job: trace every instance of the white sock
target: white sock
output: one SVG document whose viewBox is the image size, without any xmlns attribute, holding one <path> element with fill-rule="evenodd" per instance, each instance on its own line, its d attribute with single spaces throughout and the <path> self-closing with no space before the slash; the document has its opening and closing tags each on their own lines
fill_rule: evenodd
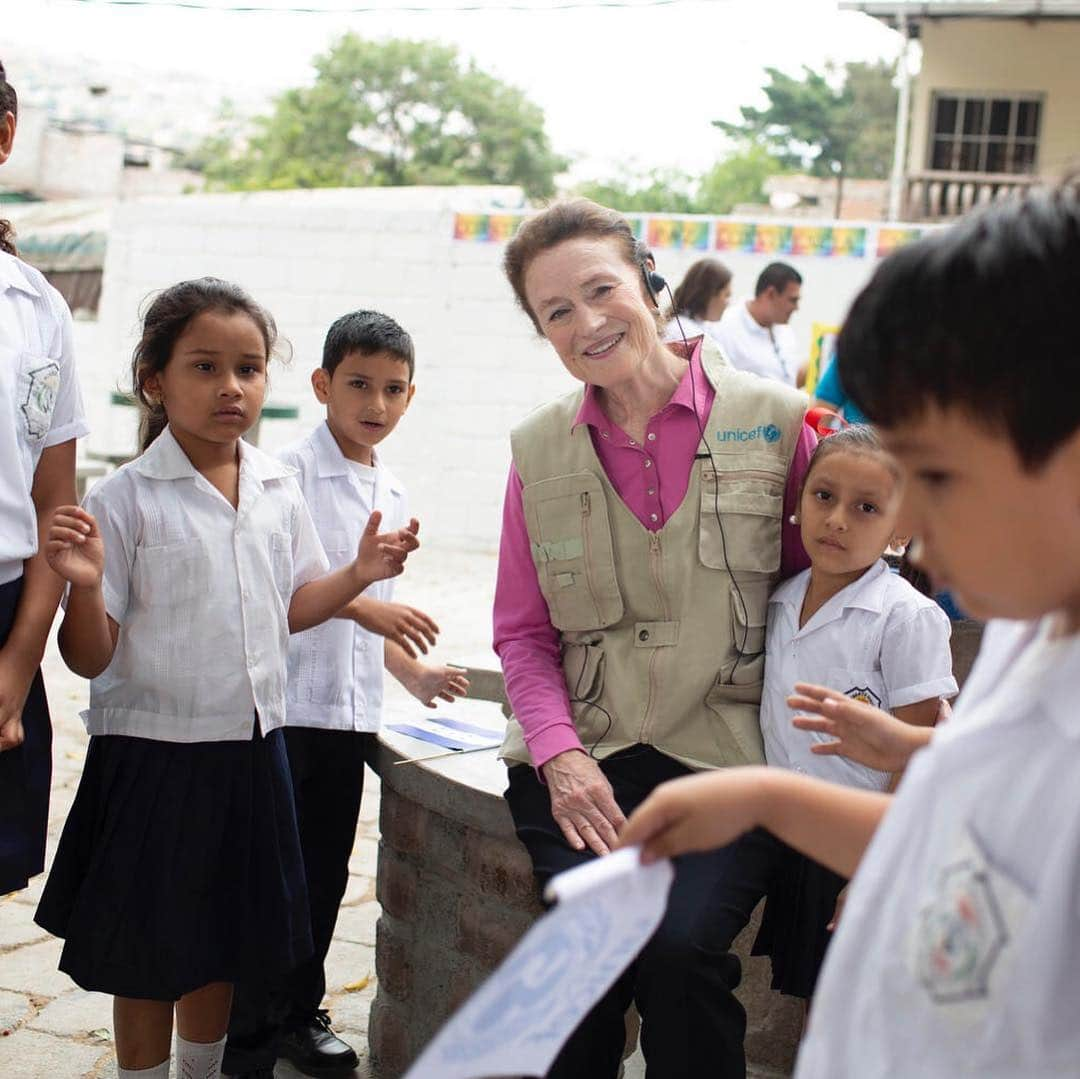
<svg viewBox="0 0 1080 1079">
<path fill-rule="evenodd" d="M 119 1079 L 169 1079 L 170 1065 L 170 1058 L 167 1057 L 164 1061 L 157 1065 L 144 1069 L 125 1069 L 118 1066 L 117 1073 Z"/>
<path fill-rule="evenodd" d="M 176 1039 L 177 1079 L 221 1079 L 221 1065 L 225 1049 L 226 1037 L 214 1043 L 204 1043 L 190 1042 L 184 1039 L 177 1032 Z"/>
</svg>

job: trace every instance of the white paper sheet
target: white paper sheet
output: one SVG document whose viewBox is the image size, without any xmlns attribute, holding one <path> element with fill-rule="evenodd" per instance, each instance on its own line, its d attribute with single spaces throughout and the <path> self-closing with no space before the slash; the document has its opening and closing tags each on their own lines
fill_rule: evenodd
<svg viewBox="0 0 1080 1079">
<path fill-rule="evenodd" d="M 627 848 L 553 877 L 544 894 L 558 904 L 535 924 L 491 976 L 440 1031 L 406 1074 L 405 1079 L 486 1079 L 498 1076 L 544 1076 L 569 1035 L 645 944 L 663 918 L 674 870 L 668 860 L 641 867 L 638 848 Z"/>
</svg>

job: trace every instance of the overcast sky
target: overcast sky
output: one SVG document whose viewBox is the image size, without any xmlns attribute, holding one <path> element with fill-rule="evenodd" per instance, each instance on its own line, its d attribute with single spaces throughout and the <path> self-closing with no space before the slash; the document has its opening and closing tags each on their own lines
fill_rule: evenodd
<svg viewBox="0 0 1080 1079">
<path fill-rule="evenodd" d="M 723 139 L 709 123 L 714 118 L 737 119 L 739 104 L 760 103 L 765 65 L 797 73 L 803 64 L 818 67 L 826 60 L 894 59 L 900 38 L 866 15 L 838 11 L 835 0 L 681 0 L 663 5 L 651 0 L 623 0 L 624 5 L 557 10 L 571 0 L 240 0 L 184 0 L 212 10 L 192 10 L 160 0 L 146 0 L 142 6 L 112 5 L 100 0 L 5 0 L 0 5 L 0 58 L 10 43 L 35 55 L 104 60 L 126 70 L 142 67 L 157 73 L 180 69 L 230 88 L 271 91 L 311 81 L 311 57 L 348 29 L 377 39 L 392 36 L 435 39 L 456 44 L 489 72 L 522 88 L 546 113 L 549 136 L 557 150 L 578 160 L 576 175 L 610 176 L 623 164 L 702 171 L 724 152 Z M 228 12 L 219 9 L 243 6 L 337 8 L 334 13 Z M 484 12 L 452 11 L 469 3 L 485 5 Z M 345 13 L 341 8 L 377 7 L 374 13 Z M 405 6 L 431 8 L 422 14 L 402 11 Z"/>
</svg>

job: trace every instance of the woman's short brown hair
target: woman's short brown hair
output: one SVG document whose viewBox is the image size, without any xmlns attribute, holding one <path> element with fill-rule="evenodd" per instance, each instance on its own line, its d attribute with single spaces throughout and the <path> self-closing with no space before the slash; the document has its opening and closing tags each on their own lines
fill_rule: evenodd
<svg viewBox="0 0 1080 1079">
<path fill-rule="evenodd" d="M 585 236 L 615 239 L 628 264 L 643 268 L 647 250 L 635 237 L 629 222 L 620 214 L 585 198 L 579 197 L 555 203 L 540 213 L 527 219 L 508 245 L 504 256 L 503 267 L 519 305 L 531 319 L 538 333 L 544 333 L 535 314 L 530 308 L 524 291 L 524 276 L 531 261 L 541 253 L 565 241 Z"/>
<path fill-rule="evenodd" d="M 703 319 L 713 298 L 731 282 L 732 274 L 728 267 L 715 258 L 703 258 L 694 263 L 688 270 L 673 295 L 673 314 L 685 315 L 698 320 Z"/>
</svg>

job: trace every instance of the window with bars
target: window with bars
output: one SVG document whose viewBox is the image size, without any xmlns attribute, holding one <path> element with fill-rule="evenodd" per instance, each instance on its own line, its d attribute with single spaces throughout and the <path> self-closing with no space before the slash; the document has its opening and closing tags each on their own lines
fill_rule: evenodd
<svg viewBox="0 0 1080 1079">
<path fill-rule="evenodd" d="M 932 100 L 932 119 L 928 166 L 931 170 L 1023 174 L 1033 173 L 1036 167 L 1041 115 L 1041 100 L 1035 95 L 1009 96 L 999 95 L 969 96 L 935 93 Z"/>
</svg>

